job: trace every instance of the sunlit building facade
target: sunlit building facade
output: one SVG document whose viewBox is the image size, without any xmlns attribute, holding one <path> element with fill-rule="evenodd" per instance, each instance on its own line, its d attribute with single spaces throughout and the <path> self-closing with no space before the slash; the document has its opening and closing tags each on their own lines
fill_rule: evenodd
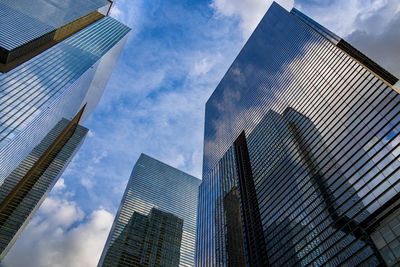
<svg viewBox="0 0 400 267">
<path fill-rule="evenodd" d="M 18 237 L 24 227 L 57 180 L 83 141 L 88 130 L 81 125 L 96 106 L 100 98 L 126 40 L 130 29 L 107 15 L 112 1 L 102 0 L 69 1 L 31 0 L 18 0 L 12 1 L 0 0 L 0 226 L 0 259 L 2 259 Z"/>
<path fill-rule="evenodd" d="M 231 66 L 206 104 L 206 111 L 203 168 L 203 179 L 199 191 L 196 242 L 196 266 L 303 266 L 316 265 L 341 266 L 394 266 L 400 262 L 400 224 L 398 207 L 400 202 L 400 95 L 394 84 L 399 80 L 342 39 L 296 9 L 289 12 L 274 2 Z"/>
<path fill-rule="evenodd" d="M 194 177 L 148 156 L 142 153 L 134 167 L 104 249 L 98 266 L 194 266 L 196 221 L 197 199 L 198 189 L 201 181 Z"/>
</svg>

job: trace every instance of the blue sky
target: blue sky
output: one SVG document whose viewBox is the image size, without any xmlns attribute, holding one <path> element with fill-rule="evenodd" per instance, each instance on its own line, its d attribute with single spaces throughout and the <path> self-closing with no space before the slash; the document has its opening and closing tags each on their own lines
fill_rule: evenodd
<svg viewBox="0 0 400 267">
<path fill-rule="evenodd" d="M 111 15 L 133 28 L 130 36 L 98 107 L 84 124 L 90 131 L 84 144 L 66 171 L 5 259 L 4 266 L 96 266 L 134 163 L 142 152 L 200 178 L 201 174 L 204 115 L 204 104 L 270 5 L 270 0 L 117 0 Z M 347 40 L 362 51 L 395 74 L 400 76 L 400 2 L 396 0 L 334 0 L 330 1 L 310 0 L 286 0 L 278 2 L 288 9 L 294 6 Z"/>
</svg>

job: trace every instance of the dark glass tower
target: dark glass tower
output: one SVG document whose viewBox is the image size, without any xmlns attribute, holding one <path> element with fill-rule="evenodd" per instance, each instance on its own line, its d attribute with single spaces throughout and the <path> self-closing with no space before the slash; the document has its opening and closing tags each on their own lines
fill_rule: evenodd
<svg viewBox="0 0 400 267">
<path fill-rule="evenodd" d="M 193 266 L 194 262 L 197 195 L 200 180 L 143 154 L 139 158 L 133 170 L 110 233 L 98 266 Z"/>
<path fill-rule="evenodd" d="M 148 216 L 139 213 L 135 211 L 127 224 L 107 251 L 106 258 L 112 258 L 116 260 L 118 266 L 130 266 L 134 265 L 143 266 L 178 266 L 180 257 L 180 251 L 183 229 L 183 220 L 173 214 L 164 212 L 156 208 L 152 208 Z"/>
<path fill-rule="evenodd" d="M 100 98 L 126 40 L 130 28 L 107 16 L 111 3 L 107 0 L 71 0 L 65 1 L 55 0 L 0 0 L 0 260 L 4 257 L 27 223 L 51 189 L 83 141 L 87 131 L 81 125 L 96 106 Z"/>
<path fill-rule="evenodd" d="M 400 99 L 399 90 L 392 86 L 399 80 L 345 41 L 294 8 L 290 13 L 274 2 L 206 104 L 205 138 L 204 143 L 203 178 L 199 191 L 196 243 L 196 266 L 247 266 L 370 265 L 394 265 L 400 262 L 400 209 Z"/>
</svg>

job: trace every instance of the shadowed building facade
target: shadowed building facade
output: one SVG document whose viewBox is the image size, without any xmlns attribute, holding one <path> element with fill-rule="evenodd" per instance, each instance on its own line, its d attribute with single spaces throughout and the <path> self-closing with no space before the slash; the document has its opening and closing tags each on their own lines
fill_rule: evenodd
<svg viewBox="0 0 400 267">
<path fill-rule="evenodd" d="M 133 170 L 103 252 L 98 266 L 194 266 L 194 246 L 196 222 L 197 194 L 200 180 L 194 177 L 143 154 L 141 154 Z"/>
<path fill-rule="evenodd" d="M 199 191 L 196 242 L 196 266 L 268 266 L 349 265 L 393 266 L 400 262 L 399 224 L 400 184 L 400 94 L 394 86 L 398 79 L 336 35 L 294 8 L 290 13 L 274 2 L 211 96 L 206 105 L 203 171 L 203 179 Z M 241 229 L 235 229 L 240 221 Z"/>
<path fill-rule="evenodd" d="M 105 0 L 90 0 L 80 1 L 74 0 L 60 1 L 38 0 L 31 1 L 21 0 L 10 1 L 0 0 L 0 226 L 0 260 L 5 255 L 58 179 L 84 140 L 87 130 L 81 125 L 97 105 L 125 42 L 130 28 L 107 16 L 112 2 Z"/>
<path fill-rule="evenodd" d="M 134 265 L 141 266 L 178 266 L 180 255 L 180 248 L 182 239 L 183 227 L 183 220 L 173 214 L 164 212 L 153 207 L 148 216 L 135 212 L 133 214 L 125 227 L 107 251 L 106 258 L 113 258 L 121 266 L 125 265 L 130 266 Z"/>
</svg>

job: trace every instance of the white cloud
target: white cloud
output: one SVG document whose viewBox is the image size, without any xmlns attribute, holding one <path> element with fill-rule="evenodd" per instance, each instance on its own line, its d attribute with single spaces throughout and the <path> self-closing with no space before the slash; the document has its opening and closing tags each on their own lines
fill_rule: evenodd
<svg viewBox="0 0 400 267">
<path fill-rule="evenodd" d="M 95 266 L 105 243 L 107 235 L 112 223 L 113 217 L 107 210 L 115 210 L 120 200 L 131 170 L 139 154 L 143 152 L 162 160 L 171 160 L 171 164 L 200 177 L 201 171 L 202 143 L 205 102 L 240 48 L 240 34 L 230 35 L 232 24 L 223 18 L 204 18 L 202 14 L 194 14 L 186 10 L 187 19 L 182 21 L 182 25 L 193 27 L 188 33 L 192 33 L 193 37 L 186 37 L 181 40 L 174 40 L 173 49 L 165 47 L 165 39 L 154 38 L 127 43 L 124 52 L 126 57 L 121 57 L 103 97 L 96 110 L 84 124 L 96 133 L 90 134 L 63 176 L 63 180 L 45 201 L 7 256 L 4 262 L 5 266 Z M 140 5 L 140 1 L 127 1 L 119 0 L 116 6 L 122 12 L 116 11 L 116 15 L 133 28 L 133 33 L 138 32 L 143 25 L 138 25 L 134 13 L 129 10 Z M 74 201 L 60 200 L 74 197 Z M 198 19 L 211 24 L 198 23 Z M 209 39 L 203 44 L 203 38 Z M 190 21 L 196 15 L 196 20 Z M 105 207 L 95 209 L 101 205 Z"/>
<path fill-rule="evenodd" d="M 240 28 L 242 32 L 244 40 L 247 40 L 258 24 L 272 3 L 272 0 L 213 0 L 212 5 L 220 14 L 227 16 L 239 16 L 240 20 Z M 293 7 L 293 0 L 281 0 L 276 2 L 280 4 L 280 5 L 289 10 Z"/>
<path fill-rule="evenodd" d="M 193 166 L 191 171 L 189 172 L 194 176 L 201 179 L 202 175 L 202 162 L 203 158 L 202 149 L 199 148 L 194 151 L 191 156 L 191 165 Z"/>
<path fill-rule="evenodd" d="M 307 15 L 311 17 L 340 36 L 344 37 L 350 34 L 354 31 L 363 29 L 364 30 L 370 32 L 382 31 L 388 22 L 399 9 L 399 0 L 336 0 L 322 3 L 311 1 L 296 1 L 295 6 Z"/>
<path fill-rule="evenodd" d="M 75 202 L 68 201 L 63 199 L 48 197 L 43 203 L 41 207 L 41 215 L 46 217 L 46 221 L 43 223 L 61 226 L 65 228 L 69 227 L 74 223 L 83 220 L 84 214 L 81 209 L 77 206 Z"/>
<path fill-rule="evenodd" d="M 166 158 L 165 160 L 161 160 L 164 162 L 169 165 L 176 167 L 174 168 L 179 168 L 184 166 L 185 164 L 185 159 L 183 155 L 181 154 L 179 154 L 172 158 Z"/>
<path fill-rule="evenodd" d="M 111 16 L 116 19 L 120 21 L 122 21 L 122 20 L 125 16 L 122 10 L 117 6 L 113 5 L 113 6 L 110 12 L 110 16 Z"/>
<path fill-rule="evenodd" d="M 49 197 L 45 201 L 37 214 L 24 231 L 21 236 L 2 263 L 6 267 L 11 266 L 50 267 L 96 266 L 99 259 L 107 237 L 113 221 L 113 215 L 105 210 L 101 208 L 94 211 L 88 216 L 84 216 L 83 212 L 76 206 L 76 203 Z"/>
<path fill-rule="evenodd" d="M 92 180 L 93 179 L 83 178 L 81 180 L 81 184 L 85 187 L 87 191 L 91 191 L 91 188 L 92 190 L 94 184 Z"/>
<path fill-rule="evenodd" d="M 219 53 L 215 54 L 217 55 L 213 55 L 213 57 L 205 57 L 195 61 L 194 65 L 190 73 L 190 75 L 194 76 L 205 75 L 203 74 L 208 74 L 209 72 L 217 62 L 223 60 L 222 55 Z"/>
<path fill-rule="evenodd" d="M 376 1 L 368 0 L 347 0 L 323 1 L 313 1 L 301 0 L 295 2 L 295 7 L 299 9 L 304 13 L 334 32 L 348 40 L 368 56 L 395 74 L 400 75 L 400 55 L 399 51 L 400 43 L 400 2 L 397 0 L 380 0 Z M 246 1 L 213 0 L 213 7 L 221 14 L 227 16 L 238 16 L 241 20 L 240 26 L 243 31 L 244 37 L 247 37 L 253 30 L 263 15 L 269 7 L 268 1 L 245 0 Z M 229 136 L 231 129 L 226 129 L 224 124 L 217 123 L 216 130 L 218 132 L 223 132 L 222 136 Z M 229 95 L 225 95 L 230 91 L 224 93 L 224 99 L 229 103 L 238 96 L 233 94 Z M 228 109 L 230 105 L 222 101 L 215 107 L 224 110 Z M 208 140 L 205 146 L 217 147 L 212 140 Z M 241 81 L 240 77 L 242 74 L 238 71 L 237 84 Z M 284 8 L 288 9 L 291 5 L 288 1 Z M 213 155 L 206 155 L 210 160 Z M 242 118 L 239 113 L 236 118 Z M 241 112 L 248 112 L 244 110 Z"/>
<path fill-rule="evenodd" d="M 87 166 L 83 173 L 85 174 L 83 175 L 81 175 L 79 180 L 80 184 L 81 185 L 85 188 L 87 192 L 91 195 L 93 194 L 93 187 L 95 184 L 95 178 L 97 174 L 98 170 L 99 169 L 95 167 L 97 166 L 88 165 L 90 166 Z M 95 162 L 96 163 L 100 162 L 100 160 L 92 159 L 91 162 Z"/>
<path fill-rule="evenodd" d="M 344 38 L 379 64 L 398 77 L 400 77 L 400 2 L 396 0 L 392 0 L 390 1 L 385 1 L 386 4 L 377 9 L 375 13 L 364 15 L 360 14 L 355 21 L 355 30 Z"/>
<path fill-rule="evenodd" d="M 400 75 L 400 55 L 399 51 L 400 43 L 400 1 L 396 0 L 335 0 L 321 4 L 311 1 L 296 1 L 295 6 L 307 15 L 348 41 L 359 50 L 391 72 L 396 75 Z"/>
<path fill-rule="evenodd" d="M 95 154 L 92 159 L 92 162 L 96 164 L 100 162 L 100 161 L 108 156 L 108 152 L 104 150 L 102 152 L 98 153 L 97 152 L 97 151 L 92 152 Z"/>
<path fill-rule="evenodd" d="M 87 134 L 88 137 L 90 138 L 94 136 L 94 132 L 93 131 L 89 129 L 88 133 Z"/>
<path fill-rule="evenodd" d="M 64 242 L 68 245 L 69 250 L 60 250 L 66 256 L 68 263 L 60 266 L 96 266 L 99 260 L 113 221 L 114 216 L 104 209 L 100 209 L 93 212 L 89 217 L 87 223 L 82 224 L 68 232 Z"/>
<path fill-rule="evenodd" d="M 64 179 L 62 178 L 60 178 L 56 183 L 53 188 L 53 191 L 61 191 L 66 188 L 66 186 L 64 182 Z"/>
<path fill-rule="evenodd" d="M 200 27 L 189 19 L 185 20 L 184 26 L 189 27 L 196 36 L 190 39 L 191 43 L 180 44 L 181 40 L 177 38 L 171 41 L 172 47 L 165 47 L 166 43 L 155 38 L 128 43 L 107 89 L 97 109 L 87 123 L 89 128 L 94 129 L 95 134 L 89 132 L 86 141 L 64 174 L 65 179 L 60 179 L 53 190 L 57 195 L 46 200 L 4 261 L 7 266 L 95 266 L 99 258 L 112 222 L 113 216 L 103 208 L 92 208 L 101 205 L 112 211 L 119 203 L 131 170 L 139 154 L 143 152 L 169 163 L 200 178 L 202 157 L 204 113 L 204 104 L 239 51 L 242 39 L 235 31 L 236 24 L 228 16 L 238 17 L 243 35 L 245 40 L 254 29 L 272 1 L 266 0 L 214 0 L 212 5 L 220 16 L 214 16 Z M 370 1 L 371 7 L 366 4 L 361 10 L 372 11 L 369 15 L 363 15 L 358 11 L 361 1 L 351 1 L 337 0 L 337 6 L 319 7 L 302 4 L 295 7 L 304 7 L 303 11 L 335 32 L 346 35 L 352 33 L 351 40 L 367 40 L 369 35 L 362 39 L 361 34 L 368 33 L 368 23 L 387 1 Z M 131 26 L 136 34 L 143 26 L 144 18 L 137 13 L 143 1 L 119 0 L 112 14 Z M 399 8 L 394 6 L 392 13 L 385 9 L 389 17 L 380 19 L 375 28 L 386 33 L 393 29 L 391 19 Z M 65 182 L 86 187 L 90 192 L 66 191 Z M 372 40 L 371 51 L 382 44 L 378 35 Z M 70 198 L 75 196 L 78 202 L 62 200 L 57 197 Z M 289 9 L 294 1 L 279 2 Z M 89 212 L 82 211 L 84 205 L 92 205 Z M 327 10 L 331 11 L 327 16 Z M 395 37 L 400 35 L 396 32 Z"/>
<path fill-rule="evenodd" d="M 142 17 L 141 7 L 142 5 L 142 1 L 140 0 L 136 0 L 134 1 L 128 0 L 129 4 L 124 0 L 119 0 L 114 2 L 110 12 L 110 16 L 116 19 L 132 28 L 136 31 L 138 31 L 138 26 L 140 26 Z"/>
</svg>

